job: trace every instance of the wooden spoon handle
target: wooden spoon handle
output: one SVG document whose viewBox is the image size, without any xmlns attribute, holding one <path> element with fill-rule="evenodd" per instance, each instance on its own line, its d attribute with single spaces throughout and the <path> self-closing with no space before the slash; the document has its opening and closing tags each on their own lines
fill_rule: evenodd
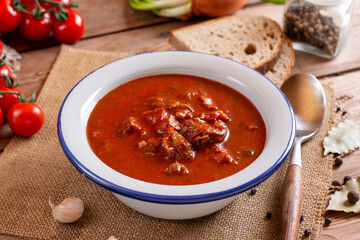
<svg viewBox="0 0 360 240">
<path fill-rule="evenodd" d="M 280 204 L 281 210 L 280 208 L 279 235 L 278 239 L 285 240 L 296 240 L 298 232 L 300 221 L 303 188 L 302 181 L 302 171 L 300 166 L 296 165 L 290 165 L 287 170 L 284 181 L 281 196 Z"/>
</svg>

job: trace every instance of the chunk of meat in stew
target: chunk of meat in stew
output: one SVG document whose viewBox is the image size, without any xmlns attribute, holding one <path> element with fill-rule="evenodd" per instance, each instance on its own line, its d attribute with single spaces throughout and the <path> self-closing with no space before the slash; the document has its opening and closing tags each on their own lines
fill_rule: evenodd
<svg viewBox="0 0 360 240">
<path fill-rule="evenodd" d="M 204 106 L 209 109 L 212 110 L 218 109 L 218 107 L 213 103 L 212 99 L 204 95 L 200 95 L 199 98 L 200 101 L 203 105 Z"/>
<path fill-rule="evenodd" d="M 170 128 L 177 130 L 181 130 L 180 129 L 179 123 L 173 115 L 168 115 L 168 117 L 167 117 L 160 122 L 155 126 L 155 129 L 158 134 L 162 134 L 164 133 Z"/>
<path fill-rule="evenodd" d="M 214 111 L 207 115 L 205 115 L 204 120 L 209 121 L 216 121 L 220 120 L 225 122 L 226 121 L 230 121 L 230 118 L 221 110 L 217 110 L 215 111 Z"/>
<path fill-rule="evenodd" d="M 165 108 L 166 106 L 166 104 L 163 98 L 157 97 L 149 97 L 151 98 L 147 98 L 146 100 L 152 108 Z"/>
<path fill-rule="evenodd" d="M 146 121 L 150 124 L 154 125 L 158 123 L 164 119 L 167 115 L 167 113 L 165 109 L 163 108 L 157 108 L 157 109 L 144 112 L 143 115 L 144 116 Z"/>
<path fill-rule="evenodd" d="M 141 130 L 141 127 L 135 118 L 130 116 L 131 117 L 128 117 L 123 121 L 121 126 L 120 133 L 123 135 L 127 133 L 131 133 L 132 132 Z"/>
<path fill-rule="evenodd" d="M 193 116 L 192 112 L 186 109 L 179 109 L 179 110 L 175 112 L 175 118 L 178 120 L 188 119 L 193 118 Z"/>
<path fill-rule="evenodd" d="M 182 103 L 178 101 L 173 102 L 169 103 L 170 104 L 166 107 L 171 110 L 172 109 L 186 109 L 192 112 L 194 112 L 194 108 L 189 104 Z"/>
<path fill-rule="evenodd" d="M 156 152 L 157 152 L 160 145 L 161 145 L 161 141 L 157 138 L 148 138 L 150 139 L 143 140 L 138 143 L 138 148 L 148 156 L 155 156 Z"/>
<path fill-rule="evenodd" d="M 191 160 L 195 158 L 195 154 L 196 154 L 193 148 L 193 147 L 187 139 L 186 139 L 179 133 L 173 129 L 170 129 L 164 136 L 162 139 L 162 146 L 165 157 L 170 159 L 174 158 L 178 160 Z"/>
<path fill-rule="evenodd" d="M 194 119 L 185 120 L 180 126 L 180 134 L 184 136 L 188 141 L 196 147 L 205 147 L 211 144 L 224 142 L 227 134 L 227 128 L 226 124 L 220 121 L 217 121 L 213 123 L 208 123 L 204 121 L 199 118 L 192 118 Z"/>
<path fill-rule="evenodd" d="M 180 162 L 175 161 L 175 162 L 169 165 L 164 171 L 168 174 L 189 174 L 189 172 L 187 168 L 186 169 L 185 165 L 178 163 Z"/>
<path fill-rule="evenodd" d="M 210 149 L 211 157 L 216 161 L 221 164 L 232 164 L 237 165 L 238 163 L 237 161 L 232 158 L 230 154 L 228 154 L 227 150 L 223 146 L 218 144 L 213 144 Z"/>
</svg>

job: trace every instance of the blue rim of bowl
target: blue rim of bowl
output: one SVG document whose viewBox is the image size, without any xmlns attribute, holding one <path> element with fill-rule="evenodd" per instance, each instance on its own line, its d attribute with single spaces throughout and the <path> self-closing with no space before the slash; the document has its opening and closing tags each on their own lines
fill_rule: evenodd
<svg viewBox="0 0 360 240">
<path fill-rule="evenodd" d="M 269 81 L 279 92 L 283 97 L 287 104 L 290 112 L 292 125 L 291 132 L 286 149 L 283 152 L 276 162 L 268 169 L 258 177 L 246 183 L 236 187 L 222 191 L 204 194 L 180 196 L 168 195 L 162 195 L 140 192 L 114 184 L 95 174 L 78 161 L 67 146 L 63 137 L 61 125 L 61 113 L 68 97 L 77 86 L 81 82 L 94 72 L 106 66 L 119 61 L 138 56 L 135 55 L 115 60 L 96 69 L 88 74 L 77 83 L 68 93 L 63 102 L 59 112 L 57 126 L 58 137 L 62 148 L 65 154 L 74 167 L 82 174 L 89 179 L 106 189 L 112 192 L 126 197 L 148 202 L 164 204 L 194 204 L 215 201 L 231 197 L 246 191 L 256 186 L 271 176 L 283 164 L 290 153 L 295 139 L 296 129 L 295 117 L 291 105 L 286 97 L 283 93 L 273 82 L 263 75 L 263 77 Z M 232 61 L 236 63 L 244 66 L 254 71 L 257 71 L 239 62 L 227 58 L 206 53 L 182 51 L 159 51 L 155 52 L 151 52 L 139 54 L 141 55 L 157 53 L 158 54 L 172 52 L 181 52 L 187 54 L 200 54 L 209 55 L 213 57 L 217 57 Z"/>
</svg>

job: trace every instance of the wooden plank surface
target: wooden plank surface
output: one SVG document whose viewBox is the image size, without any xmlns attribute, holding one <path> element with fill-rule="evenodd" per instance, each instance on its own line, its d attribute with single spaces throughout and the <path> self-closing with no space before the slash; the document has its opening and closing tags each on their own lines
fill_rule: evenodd
<svg viewBox="0 0 360 240">
<path fill-rule="evenodd" d="M 88 0 L 77 0 L 80 7 L 79 11 L 83 14 L 87 25 L 83 40 L 75 44 L 76 48 L 118 52 L 143 50 L 148 51 L 154 51 L 172 49 L 167 40 L 169 31 L 186 25 L 193 24 L 193 22 L 183 22 L 159 18 L 149 13 L 133 11 L 128 6 L 126 0 L 108 0 L 105 5 L 102 1 Z M 344 93 L 351 93 L 355 95 L 355 103 L 343 107 L 350 113 L 360 112 L 360 85 L 358 81 L 360 77 L 360 47 L 358 43 L 360 39 L 360 3 L 357 9 L 351 37 L 341 55 L 333 60 L 324 60 L 304 53 L 296 53 L 296 60 L 294 72 L 309 72 L 322 78 L 321 82 L 332 82 L 337 95 Z M 30 43 L 21 38 L 17 38 L 16 33 L 13 35 L 1 36 L 3 40 L 22 52 L 22 70 L 17 74 L 21 81 L 21 87 L 28 96 L 34 91 L 39 92 L 55 60 L 60 49 L 57 43 L 50 39 L 44 42 Z M 357 227 L 360 223 L 360 215 L 330 212 L 324 216 L 329 217 L 334 221 L 331 225 L 323 228 L 322 240 L 339 239 L 360 239 L 360 231 Z M 237 12 L 237 14 L 260 14 L 268 16 L 281 23 L 283 11 L 283 5 L 267 4 L 269 3 L 259 4 L 259 0 L 251 0 L 247 7 Z M 355 177 L 360 175 L 360 154 L 360 150 L 345 157 L 343 165 L 339 168 L 334 169 L 334 179 L 341 179 L 346 175 L 351 175 Z M 10 129 L 5 125 L 0 131 L 0 150 L 5 147 L 12 135 Z M 0 240 L 13 240 L 18 238 L 2 235 Z M 360 124 L 360 115 L 348 116 Z M 338 72 L 348 72 L 340 76 L 330 76 Z"/>
<path fill-rule="evenodd" d="M 354 96 L 353 98 L 339 105 L 342 110 L 335 114 L 341 115 L 343 111 L 347 112 L 346 118 L 352 119 L 360 125 L 360 85 L 358 82 L 360 78 L 360 70 L 337 76 L 327 78 L 323 78 L 321 81 L 325 83 L 332 83 L 334 90 L 336 96 L 340 96 L 343 94 L 350 94 Z M 333 222 L 328 226 L 324 226 L 322 233 L 322 240 L 351 240 L 360 239 L 360 229 L 354 226 L 360 226 L 360 214 L 336 212 L 332 211 L 325 214 L 324 218 L 330 218 Z M 355 178 L 360 176 L 360 151 L 358 150 L 342 158 L 344 161 L 340 167 L 334 167 L 333 172 L 333 180 L 340 180 L 342 183 L 344 176 L 349 175 Z M 336 112 L 336 109 L 332 110 Z"/>
</svg>

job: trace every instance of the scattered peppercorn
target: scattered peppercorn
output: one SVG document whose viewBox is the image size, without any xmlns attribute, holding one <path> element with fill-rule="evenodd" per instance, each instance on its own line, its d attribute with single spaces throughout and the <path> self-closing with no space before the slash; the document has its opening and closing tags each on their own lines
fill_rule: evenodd
<svg viewBox="0 0 360 240">
<path fill-rule="evenodd" d="M 352 179 L 352 177 L 347 175 L 347 176 L 344 177 L 344 184 L 351 179 Z"/>
<path fill-rule="evenodd" d="M 347 195 L 348 201 L 353 204 L 354 204 L 359 201 L 359 194 L 355 191 L 350 191 Z"/>
<path fill-rule="evenodd" d="M 342 117 L 343 116 L 347 114 L 347 111 L 343 111 L 342 113 Z"/>
<path fill-rule="evenodd" d="M 338 157 L 337 157 L 334 162 L 335 164 L 335 166 L 340 167 L 343 163 L 343 159 Z"/>
<path fill-rule="evenodd" d="M 257 191 L 254 187 L 252 190 L 251 188 L 250 195 L 255 195 Z"/>
<path fill-rule="evenodd" d="M 304 231 L 304 235 L 307 237 L 311 236 L 311 230 L 307 229 Z"/>
<path fill-rule="evenodd" d="M 271 212 L 267 212 L 266 214 L 266 218 L 270 219 L 272 217 L 272 213 Z"/>
<path fill-rule="evenodd" d="M 300 223 L 303 222 L 304 218 L 301 214 L 300 219 Z"/>
<path fill-rule="evenodd" d="M 333 186 L 341 186 L 342 185 L 340 181 L 338 180 L 334 180 L 332 183 Z"/>
<path fill-rule="evenodd" d="M 332 222 L 333 221 L 329 218 L 326 218 L 325 221 L 325 225 L 329 226 Z"/>
<path fill-rule="evenodd" d="M 336 112 L 340 112 L 341 110 L 340 106 L 339 108 L 338 106 L 336 109 Z"/>
</svg>

